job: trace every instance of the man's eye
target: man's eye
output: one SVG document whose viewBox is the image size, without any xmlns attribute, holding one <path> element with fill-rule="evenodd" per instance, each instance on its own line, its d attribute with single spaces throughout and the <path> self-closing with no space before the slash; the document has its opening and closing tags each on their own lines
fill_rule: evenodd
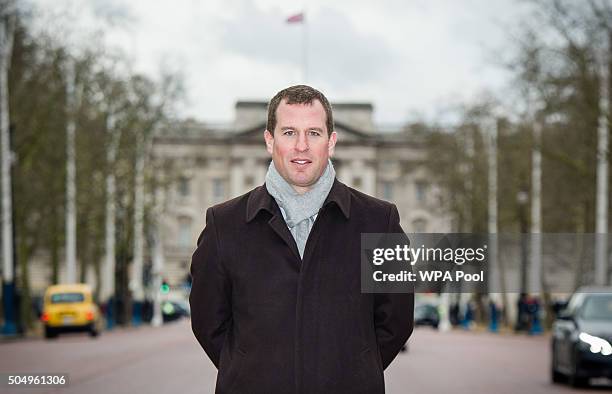
<svg viewBox="0 0 612 394">
<path fill-rule="evenodd" d="M 294 131 L 292 130 L 287 130 L 282 134 L 285 135 L 290 136 L 294 135 Z"/>
<path fill-rule="evenodd" d="M 319 132 L 315 130 L 312 130 L 308 133 L 312 136 L 320 136 L 320 132 Z"/>
</svg>

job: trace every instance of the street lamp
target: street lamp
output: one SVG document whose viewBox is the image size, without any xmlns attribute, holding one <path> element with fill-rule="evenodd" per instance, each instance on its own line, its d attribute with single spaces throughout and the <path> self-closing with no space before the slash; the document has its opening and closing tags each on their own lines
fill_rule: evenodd
<svg viewBox="0 0 612 394">
<path fill-rule="evenodd" d="M 528 258 L 526 236 L 525 235 L 528 231 L 527 213 L 526 210 L 528 199 L 528 192 L 521 190 L 517 193 L 516 197 L 518 205 L 518 216 L 520 228 L 521 261 L 520 280 L 520 293 L 527 293 L 527 260 Z"/>
</svg>

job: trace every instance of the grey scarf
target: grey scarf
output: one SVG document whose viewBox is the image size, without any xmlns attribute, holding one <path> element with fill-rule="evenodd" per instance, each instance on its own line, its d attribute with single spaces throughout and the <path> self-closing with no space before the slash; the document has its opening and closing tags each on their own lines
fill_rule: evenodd
<svg viewBox="0 0 612 394">
<path fill-rule="evenodd" d="M 319 210 L 322 206 L 330 191 L 335 178 L 335 171 L 330 159 L 322 175 L 312 187 L 312 188 L 303 194 L 299 194 L 280 174 L 275 167 L 273 161 L 271 161 L 265 180 L 265 184 L 268 191 L 276 201 L 281 210 L 281 212 L 290 231 L 295 240 L 301 257 L 303 258 L 306 242 Z"/>
</svg>

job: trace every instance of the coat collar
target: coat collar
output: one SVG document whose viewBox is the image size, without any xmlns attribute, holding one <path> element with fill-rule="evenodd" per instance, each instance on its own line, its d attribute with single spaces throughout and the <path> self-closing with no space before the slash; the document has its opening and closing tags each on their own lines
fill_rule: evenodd
<svg viewBox="0 0 612 394">
<path fill-rule="evenodd" d="M 274 215 L 275 215 L 278 209 L 273 197 L 268 193 L 265 184 L 253 190 L 248 198 L 246 210 L 246 221 L 249 222 L 253 220 L 261 210 L 265 210 Z M 339 181 L 336 178 L 328 195 L 323 204 L 324 207 L 331 203 L 335 203 L 340 209 L 347 220 L 350 216 L 350 191 L 348 187 Z"/>
</svg>

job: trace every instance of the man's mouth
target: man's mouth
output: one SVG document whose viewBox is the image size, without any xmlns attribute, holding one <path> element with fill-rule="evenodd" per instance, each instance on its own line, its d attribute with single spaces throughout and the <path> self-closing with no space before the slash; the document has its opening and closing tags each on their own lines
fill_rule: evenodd
<svg viewBox="0 0 612 394">
<path fill-rule="evenodd" d="M 291 160 L 292 163 L 300 165 L 306 165 L 312 163 L 312 161 L 307 159 L 295 159 Z"/>
</svg>

